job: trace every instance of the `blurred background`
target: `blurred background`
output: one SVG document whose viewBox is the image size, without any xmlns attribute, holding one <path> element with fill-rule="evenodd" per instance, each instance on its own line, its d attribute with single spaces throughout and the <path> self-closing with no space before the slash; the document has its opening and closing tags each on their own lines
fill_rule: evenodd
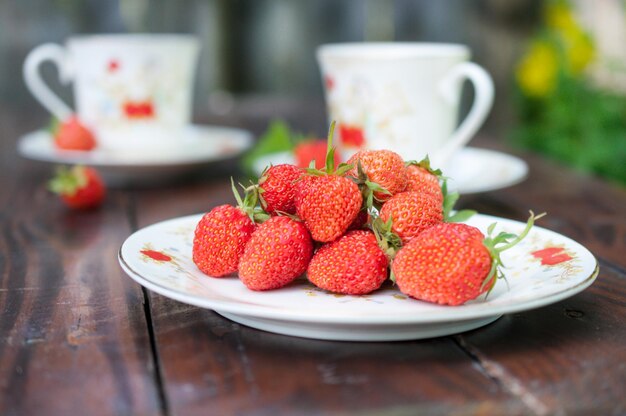
<svg viewBox="0 0 626 416">
<path fill-rule="evenodd" d="M 192 33 L 199 37 L 203 45 L 194 93 L 196 118 L 211 120 L 246 110 L 255 112 L 259 126 L 293 108 L 291 102 L 314 102 L 320 113 L 324 113 L 322 87 L 314 52 L 318 45 L 331 42 L 360 41 L 411 41 L 464 43 L 473 50 L 473 60 L 491 72 L 496 85 L 496 102 L 482 134 L 542 153 L 581 169 L 597 174 L 626 185 L 626 2 L 622 0 L 571 1 L 555 0 L 325 0 L 308 1 L 288 0 L 0 0 L 0 112 L 15 110 L 28 112 L 45 124 L 50 117 L 27 91 L 21 76 L 21 69 L 26 54 L 35 46 L 45 42 L 63 43 L 69 36 L 88 33 L 157 32 Z M 44 64 L 44 77 L 71 103 L 71 88 L 59 86 L 55 68 Z M 292 126 L 295 130 L 314 129 L 313 134 L 325 135 L 326 125 L 313 126 Z M 272 98 L 264 108 L 253 104 L 268 97 Z M 472 101 L 469 87 L 464 101 Z"/>
</svg>

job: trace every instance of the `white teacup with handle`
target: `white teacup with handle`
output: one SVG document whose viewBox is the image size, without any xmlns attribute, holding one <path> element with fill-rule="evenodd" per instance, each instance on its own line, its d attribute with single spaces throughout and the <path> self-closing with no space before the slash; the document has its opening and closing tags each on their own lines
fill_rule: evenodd
<svg viewBox="0 0 626 416">
<path fill-rule="evenodd" d="M 350 43 L 321 45 L 317 51 L 317 59 L 321 69 L 329 118 L 337 122 L 335 142 L 343 157 L 347 158 L 360 149 L 388 149 L 397 152 L 406 160 L 419 160 L 428 155 L 435 167 L 444 165 L 455 152 L 467 144 L 482 125 L 492 107 L 494 92 L 493 80 L 482 67 L 469 61 L 471 51 L 465 46 L 455 44 L 384 42 L 378 43 Z M 469 80 L 474 88 L 474 101 L 465 119 L 457 125 L 462 87 L 464 80 Z"/>
<path fill-rule="evenodd" d="M 81 122 L 95 133 L 99 148 L 116 153 L 147 154 L 169 151 L 175 147 L 181 131 L 190 122 L 192 107 L 192 89 L 199 47 L 199 42 L 194 36 L 173 34 L 108 34 L 70 37 L 64 46 L 51 43 L 40 45 L 30 52 L 25 61 L 23 69 L 26 85 L 34 96 L 52 115 L 63 122 L 75 113 Z M 62 101 L 45 83 L 40 74 L 40 65 L 48 60 L 58 67 L 61 84 L 73 83 L 75 110 Z"/>
</svg>

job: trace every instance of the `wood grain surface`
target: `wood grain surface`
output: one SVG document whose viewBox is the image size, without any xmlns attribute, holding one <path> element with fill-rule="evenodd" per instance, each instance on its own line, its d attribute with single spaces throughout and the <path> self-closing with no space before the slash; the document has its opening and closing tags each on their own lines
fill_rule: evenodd
<svg viewBox="0 0 626 416">
<path fill-rule="evenodd" d="M 156 188 L 111 189 L 103 209 L 84 213 L 67 211 L 45 188 L 52 166 L 18 158 L 15 153 L 16 137 L 41 125 L 41 119 L 0 108 L 0 391 L 0 415 L 291 415 L 368 414 L 403 415 L 625 415 L 626 401 L 622 395 L 626 386 L 626 190 L 486 137 L 477 139 L 472 145 L 515 153 L 530 164 L 528 180 L 507 189 L 462 197 L 459 204 L 485 213 L 524 221 L 529 210 L 549 212 L 540 225 L 573 238 L 590 249 L 599 260 L 600 273 L 596 282 L 584 292 L 558 303 L 535 310 L 508 315 L 483 328 L 458 335 L 419 341 L 368 343 L 318 341 L 272 334 L 233 323 L 212 311 L 183 304 L 145 290 L 126 277 L 117 264 L 116 252 L 131 232 L 164 219 L 208 211 L 214 206 L 232 201 L 228 177 L 240 174 L 234 164 L 210 166 L 189 181 Z M 275 110 L 298 129 L 324 134 L 323 106 L 304 103 L 285 105 L 263 100 L 242 103 L 229 118 L 205 118 L 201 121 L 240 126 L 259 134 Z"/>
</svg>

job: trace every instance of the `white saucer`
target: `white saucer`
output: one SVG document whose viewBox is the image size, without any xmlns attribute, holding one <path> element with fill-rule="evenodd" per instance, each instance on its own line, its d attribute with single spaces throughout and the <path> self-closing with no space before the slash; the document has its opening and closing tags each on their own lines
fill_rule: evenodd
<svg viewBox="0 0 626 416">
<path fill-rule="evenodd" d="M 427 338 L 458 333 L 487 325 L 502 315 L 533 309 L 560 301 L 582 291 L 594 281 L 598 273 L 597 261 L 585 247 L 563 235 L 535 226 L 522 242 L 502 254 L 503 263 L 507 265 L 504 271 L 507 281 L 499 281 L 487 299 L 483 296 L 460 306 L 442 306 L 415 300 L 403 294 L 390 284 L 369 295 L 363 296 L 347 296 L 334 294 L 318 289 L 302 278 L 281 289 L 264 292 L 249 291 L 237 277 L 214 278 L 205 275 L 198 270 L 191 258 L 193 234 L 201 215 L 193 215 L 161 222 L 139 230 L 126 239 L 119 251 L 118 257 L 121 267 L 134 280 L 148 289 L 175 300 L 212 310 L 238 323 L 263 330 L 282 334 L 309 338 L 350 341 L 383 341 Z M 500 231 L 520 233 L 526 224 L 515 221 L 477 214 L 467 222 L 484 231 L 493 223 L 497 221 L 496 234 Z"/>
<path fill-rule="evenodd" d="M 491 150 L 470 147 L 466 147 L 455 154 L 442 170 L 444 175 L 450 178 L 448 182 L 449 188 L 457 191 L 461 194 L 468 194 L 492 191 L 514 185 L 524 180 L 528 173 L 528 166 L 525 161 L 517 157 L 504 153 Z"/>
<path fill-rule="evenodd" d="M 210 163 L 229 159 L 237 156 L 249 148 L 253 142 L 252 134 L 245 130 L 226 127 L 190 125 L 180 131 L 180 137 L 176 146 L 164 152 L 152 152 L 148 149 L 144 152 L 130 152 L 124 153 L 108 151 L 104 149 L 95 149 L 91 151 L 76 151 L 60 150 L 55 147 L 50 133 L 43 130 L 32 132 L 20 138 L 18 142 L 18 151 L 21 156 L 34 160 L 58 164 L 79 164 L 97 167 L 107 182 L 122 183 L 137 183 L 158 180 L 165 176 L 171 177 Z"/>
<path fill-rule="evenodd" d="M 511 155 L 491 150 L 470 147 L 466 147 L 457 152 L 442 169 L 444 176 L 448 177 L 448 186 L 451 191 L 457 191 L 461 194 L 468 194 L 492 191 L 514 185 L 525 179 L 528 173 L 528 166 L 523 160 Z M 271 164 L 294 163 L 293 155 L 289 152 L 281 152 L 268 155 L 256 161 L 254 167 L 256 173 L 260 174 L 266 166 Z"/>
</svg>

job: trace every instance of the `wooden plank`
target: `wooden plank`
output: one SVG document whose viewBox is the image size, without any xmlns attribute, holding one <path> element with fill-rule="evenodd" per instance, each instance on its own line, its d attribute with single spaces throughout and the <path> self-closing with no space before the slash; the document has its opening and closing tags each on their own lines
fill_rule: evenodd
<svg viewBox="0 0 626 416">
<path fill-rule="evenodd" d="M 598 280 L 587 290 L 578 295 L 559 303 L 535 310 L 504 317 L 490 326 L 456 337 L 462 346 L 473 354 L 487 374 L 499 380 L 505 388 L 517 396 L 537 415 L 570 414 L 589 414 L 620 415 L 626 413 L 626 399 L 623 394 L 626 383 L 626 336 L 623 320 L 626 315 L 626 273 L 602 262 Z"/>
<path fill-rule="evenodd" d="M 93 414 L 161 414 L 162 410 L 155 378 L 149 336 L 144 313 L 142 290 L 123 275 L 116 261 L 116 254 L 122 241 L 131 231 L 127 215 L 130 200 L 121 192 L 111 192 L 105 206 L 100 210 L 88 212 L 71 212 L 62 207 L 56 198 L 45 190 L 45 183 L 51 172 L 50 166 L 15 158 L 14 140 L 20 123 L 4 117 L 0 146 L 4 156 L 0 171 L 0 189 L 9 191 L 0 198 L 0 384 L 0 415 L 44 414 L 48 415 Z"/>
<path fill-rule="evenodd" d="M 213 312 L 185 305 L 157 295 L 151 295 L 151 304 L 159 356 L 169 408 L 173 414 L 242 414 L 258 415 L 295 414 L 328 414 L 348 412 L 388 412 L 400 414 L 422 414 L 447 415 L 461 408 L 468 414 L 484 412 L 488 414 L 525 414 L 528 410 L 522 402 L 504 390 L 498 381 L 491 378 L 474 365 L 473 361 L 449 338 L 410 342 L 358 343 L 311 340 L 272 334 L 242 326 L 221 317 Z"/>
</svg>

